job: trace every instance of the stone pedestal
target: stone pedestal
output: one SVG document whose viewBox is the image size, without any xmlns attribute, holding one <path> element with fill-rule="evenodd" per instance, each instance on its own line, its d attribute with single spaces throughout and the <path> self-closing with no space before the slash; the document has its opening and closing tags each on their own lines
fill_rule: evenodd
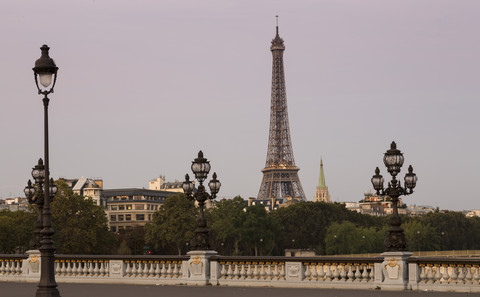
<svg viewBox="0 0 480 297">
<path fill-rule="evenodd" d="M 395 291 L 407 289 L 408 281 L 408 266 L 407 259 L 413 254 L 409 252 L 386 252 L 380 255 L 384 256 L 384 260 L 382 263 L 382 267 L 383 281 L 381 285 L 382 290 L 395 290 Z"/>
<path fill-rule="evenodd" d="M 190 257 L 188 261 L 188 265 L 187 270 L 188 279 L 187 284 L 190 285 L 208 285 L 210 277 L 210 262 L 209 258 L 218 254 L 216 251 L 210 250 L 205 251 L 199 250 L 194 250 L 196 251 L 191 251 L 187 253 Z"/>
<path fill-rule="evenodd" d="M 28 258 L 24 260 L 23 261 L 23 274 L 29 278 L 40 278 L 41 264 L 41 255 L 39 250 L 30 250 L 25 253 L 28 254 Z"/>
</svg>

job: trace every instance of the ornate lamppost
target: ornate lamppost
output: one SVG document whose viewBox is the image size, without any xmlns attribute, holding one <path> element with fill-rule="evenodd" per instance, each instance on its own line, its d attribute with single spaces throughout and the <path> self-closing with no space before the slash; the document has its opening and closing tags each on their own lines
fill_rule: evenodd
<svg viewBox="0 0 480 297">
<path fill-rule="evenodd" d="M 390 226 L 388 237 L 384 241 L 386 251 L 388 252 L 407 251 L 407 241 L 401 227 L 401 219 L 398 214 L 398 206 L 399 196 L 412 194 L 417 182 L 417 177 L 415 173 L 413 173 L 413 167 L 410 165 L 404 179 L 404 187 L 402 187 L 400 181 L 397 180 L 396 177 L 400 171 L 404 161 L 403 153 L 396 148 L 396 143 L 392 142 L 389 150 L 385 154 L 383 160 L 388 172 L 389 172 L 393 179 L 388 184 L 387 188 L 383 188 L 384 179 L 382 176 L 378 167 L 376 168 L 375 173 L 371 180 L 373 186 L 376 191 L 377 195 L 385 195 L 390 197 L 392 202 L 393 212 L 390 221 L 391 228 Z"/>
<path fill-rule="evenodd" d="M 44 196 L 43 200 L 42 219 L 42 229 L 40 233 L 41 245 L 39 249 L 41 254 L 41 264 L 40 279 L 36 295 L 38 297 L 58 297 L 60 296 L 55 279 L 54 262 L 54 250 L 52 236 L 54 232 L 51 228 L 51 213 L 50 209 L 51 197 L 51 184 L 49 168 L 49 148 L 48 125 L 48 111 L 49 99 L 47 95 L 54 92 L 58 68 L 53 59 L 49 57 L 49 48 L 46 44 L 41 47 L 41 57 L 35 61 L 35 66 L 33 69 L 35 82 L 38 90 L 38 94 L 43 95 L 44 117 L 44 167 L 43 192 Z M 30 194 L 31 188 L 28 191 Z"/>
<path fill-rule="evenodd" d="M 28 180 L 27 186 L 25 187 L 24 192 L 27 198 L 29 203 L 37 205 L 38 209 L 38 213 L 36 230 L 34 232 L 34 237 L 33 241 L 31 245 L 34 250 L 38 250 L 40 246 L 41 236 L 41 232 L 43 224 L 42 214 L 43 210 L 44 198 L 45 168 L 44 167 L 43 160 L 40 158 L 37 165 L 32 168 L 32 176 L 35 182 L 32 184 L 31 180 Z M 57 191 L 57 188 L 52 178 L 51 177 L 49 185 L 50 200 L 52 201 Z"/>
<path fill-rule="evenodd" d="M 198 157 L 192 161 L 191 169 L 199 183 L 198 189 L 195 193 L 193 192 L 194 186 L 193 182 L 191 182 L 188 174 L 186 174 L 185 179 L 182 186 L 185 193 L 189 199 L 195 200 L 198 202 L 199 210 L 200 211 L 197 220 L 197 224 L 194 237 L 191 242 L 190 247 L 194 250 L 209 250 L 208 235 L 209 229 L 208 231 L 204 213 L 205 201 L 215 199 L 220 188 L 221 184 L 217 177 L 216 173 L 213 174 L 213 178 L 208 184 L 211 194 L 208 194 L 203 183 L 207 177 L 211 167 L 209 161 L 203 157 L 203 152 L 199 150 Z"/>
</svg>

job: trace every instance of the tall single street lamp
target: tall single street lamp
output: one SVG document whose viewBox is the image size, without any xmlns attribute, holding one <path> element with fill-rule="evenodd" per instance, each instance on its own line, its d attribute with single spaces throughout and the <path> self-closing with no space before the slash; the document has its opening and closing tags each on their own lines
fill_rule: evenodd
<svg viewBox="0 0 480 297">
<path fill-rule="evenodd" d="M 384 179 L 382 176 L 378 167 L 376 168 L 375 173 L 371 180 L 373 186 L 376 191 L 377 195 L 385 195 L 390 197 L 392 202 L 393 212 L 390 222 L 391 227 L 390 227 L 388 236 L 384 241 L 386 252 L 402 251 L 407 251 L 407 241 L 401 227 L 401 219 L 398 214 L 398 206 L 399 196 L 412 194 L 417 182 L 417 177 L 415 173 L 413 173 L 413 167 L 410 165 L 407 173 L 404 178 L 404 187 L 402 187 L 400 182 L 396 178 L 404 162 L 403 154 L 396 147 L 396 143 L 392 142 L 389 150 L 385 154 L 383 160 L 388 172 L 389 172 L 393 179 L 388 184 L 387 188 L 383 188 Z"/>
<path fill-rule="evenodd" d="M 42 158 L 40 158 L 37 165 L 32 168 L 32 176 L 34 180 L 33 185 L 30 179 L 27 184 L 24 190 L 25 195 L 27 198 L 29 203 L 37 205 L 38 209 L 38 213 L 36 230 L 34 232 L 34 239 L 31 245 L 33 249 L 39 249 L 41 240 L 41 232 L 43 224 L 42 214 L 43 210 L 44 198 L 45 171 L 45 170 Z M 50 198 L 52 202 L 57 190 L 57 188 L 53 181 L 52 177 L 50 180 L 49 187 Z"/>
<path fill-rule="evenodd" d="M 41 47 L 41 57 L 35 61 L 35 67 L 33 68 L 35 81 L 39 94 L 44 96 L 43 100 L 44 112 L 44 183 L 43 192 L 44 196 L 43 200 L 42 219 L 42 229 L 40 233 L 41 239 L 41 245 L 39 249 L 41 254 L 41 271 L 36 297 L 55 297 L 60 296 L 55 279 L 54 262 L 54 250 L 52 237 L 54 232 L 51 228 L 51 213 L 50 209 L 51 195 L 49 164 L 49 148 L 48 125 L 48 111 L 49 99 L 47 95 L 54 92 L 58 69 L 53 59 L 49 57 L 49 48 L 46 44 Z"/>
<path fill-rule="evenodd" d="M 188 198 L 197 201 L 200 211 L 197 220 L 197 224 L 194 237 L 192 240 L 191 248 L 194 250 L 209 250 L 208 235 L 209 229 L 208 231 L 204 213 L 205 202 L 207 199 L 214 200 L 220 188 L 221 184 L 217 177 L 216 173 L 213 174 L 213 178 L 208 184 L 211 194 L 208 194 L 203 183 L 207 177 L 211 167 L 209 161 L 203 157 L 203 152 L 199 150 L 198 157 L 192 161 L 191 169 L 199 183 L 198 189 L 195 193 L 193 192 L 194 186 L 193 182 L 191 182 L 188 174 L 186 174 L 183 184 L 183 189 Z"/>
</svg>

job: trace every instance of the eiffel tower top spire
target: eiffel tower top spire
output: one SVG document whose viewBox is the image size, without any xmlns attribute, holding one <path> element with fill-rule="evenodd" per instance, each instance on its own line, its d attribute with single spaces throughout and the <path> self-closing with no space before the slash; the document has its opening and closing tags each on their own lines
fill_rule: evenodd
<svg viewBox="0 0 480 297">
<path fill-rule="evenodd" d="M 272 41 L 271 43 L 272 43 L 271 49 L 272 51 L 275 49 L 283 50 L 285 49 L 283 40 L 279 35 L 278 17 L 278 14 L 276 17 L 276 35 Z"/>
</svg>

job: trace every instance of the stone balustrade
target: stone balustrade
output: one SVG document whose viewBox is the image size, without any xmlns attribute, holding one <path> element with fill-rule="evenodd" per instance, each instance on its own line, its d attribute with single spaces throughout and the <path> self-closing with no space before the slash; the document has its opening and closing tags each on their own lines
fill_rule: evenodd
<svg viewBox="0 0 480 297">
<path fill-rule="evenodd" d="M 468 258 L 449 258 L 427 257 L 412 257 L 408 259 L 409 271 L 409 287 L 414 290 L 454 291 L 461 292 L 480 292 L 480 259 Z"/>
<path fill-rule="evenodd" d="M 452 291 L 459 292 L 480 292 L 480 259 L 470 258 L 426 257 L 413 257 L 407 252 L 384 253 L 381 257 L 235 257 L 219 256 L 213 251 L 194 251 L 184 256 L 165 256 L 149 255 L 145 256 L 95 255 L 55 255 L 55 273 L 57 282 L 155 284 L 194 285 L 250 286 L 294 287 L 360 289 Z M 30 251 L 28 255 L 0 255 L 0 281 L 31 282 L 38 282 L 40 275 L 40 254 L 36 251 Z"/>
<path fill-rule="evenodd" d="M 334 288 L 339 287 L 374 289 L 376 287 L 375 280 L 375 263 L 381 263 L 383 258 L 324 257 L 224 257 L 219 256 L 211 258 L 211 283 L 219 285 L 239 285 L 258 286 L 315 287 Z"/>
</svg>

